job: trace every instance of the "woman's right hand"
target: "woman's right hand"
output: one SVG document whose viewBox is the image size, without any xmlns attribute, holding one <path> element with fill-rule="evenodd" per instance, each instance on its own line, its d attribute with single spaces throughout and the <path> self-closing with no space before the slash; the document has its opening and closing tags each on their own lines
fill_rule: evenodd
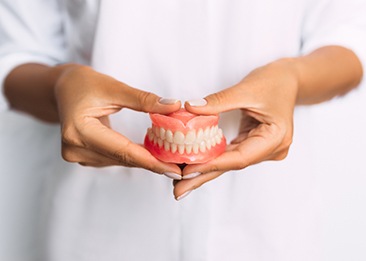
<svg viewBox="0 0 366 261">
<path fill-rule="evenodd" d="M 55 93 L 62 133 L 62 156 L 67 161 L 80 163 L 81 165 L 99 167 L 115 165 L 144 168 L 159 174 L 173 173 L 181 175 L 181 170 L 177 165 L 164 163 L 156 159 L 142 146 L 134 143 L 119 133 L 111 129 L 109 123 L 109 115 L 125 108 L 143 112 L 170 113 L 179 109 L 181 105 L 178 100 L 161 99 L 154 94 L 133 88 L 110 77 L 97 72 L 86 66 L 74 65 L 76 66 L 66 66 L 55 85 Z"/>
</svg>

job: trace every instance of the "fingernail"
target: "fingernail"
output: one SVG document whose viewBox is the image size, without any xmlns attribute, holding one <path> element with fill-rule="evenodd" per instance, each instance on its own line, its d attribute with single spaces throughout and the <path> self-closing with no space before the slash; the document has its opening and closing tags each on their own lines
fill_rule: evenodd
<svg viewBox="0 0 366 261">
<path fill-rule="evenodd" d="M 207 105 L 207 101 L 204 99 L 193 99 L 195 100 L 190 100 L 186 102 L 191 106 L 196 106 L 198 107 Z"/>
<path fill-rule="evenodd" d="M 179 201 L 184 198 L 188 196 L 192 191 L 193 190 L 188 190 L 190 191 L 187 191 L 180 196 L 175 199 L 178 201 Z"/>
<path fill-rule="evenodd" d="M 182 178 L 182 176 L 176 173 L 168 172 L 162 174 L 164 174 L 164 175 L 172 179 L 177 180 L 181 180 Z"/>
<path fill-rule="evenodd" d="M 194 178 L 202 174 L 201 172 L 194 172 L 183 176 L 182 179 L 189 179 Z"/>
<path fill-rule="evenodd" d="M 180 101 L 178 99 L 168 98 L 160 98 L 159 101 L 159 103 L 166 105 L 171 105 L 176 103 Z"/>
</svg>

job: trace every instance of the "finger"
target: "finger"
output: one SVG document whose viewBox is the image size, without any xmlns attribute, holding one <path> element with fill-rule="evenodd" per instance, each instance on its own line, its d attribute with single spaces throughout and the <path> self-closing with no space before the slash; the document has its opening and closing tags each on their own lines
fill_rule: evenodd
<svg viewBox="0 0 366 261">
<path fill-rule="evenodd" d="M 168 114 L 178 110 L 181 108 L 181 102 L 177 99 L 166 98 L 162 98 L 152 93 L 140 90 L 129 86 L 123 85 L 124 86 L 121 90 L 121 94 L 117 97 L 120 101 L 117 101 L 125 107 L 138 111 L 156 113 L 164 114 Z"/>
<path fill-rule="evenodd" d="M 219 92 L 212 94 L 204 98 L 205 99 L 192 100 L 185 102 L 185 108 L 189 111 L 196 114 L 202 114 L 206 115 L 213 114 L 219 114 L 219 113 L 236 109 L 246 107 L 246 106 L 251 107 L 251 105 L 244 92 L 243 89 L 237 86 L 232 87 L 228 88 Z"/>
<path fill-rule="evenodd" d="M 183 176 L 188 175 L 191 173 L 207 173 L 217 171 L 225 171 L 242 169 L 265 160 L 276 160 L 278 151 L 277 150 L 282 140 L 281 136 L 275 132 L 277 128 L 268 126 L 263 123 L 261 126 L 249 134 L 249 136 L 239 144 L 232 145 L 233 149 L 225 152 L 218 157 L 204 164 L 188 165 L 183 171 Z M 267 128 L 272 128 L 271 130 L 267 130 Z"/>
<path fill-rule="evenodd" d="M 184 195 L 186 195 L 192 191 L 200 187 L 204 184 L 218 177 L 224 173 L 224 172 L 220 171 L 216 171 L 214 172 L 206 173 L 191 179 L 177 181 L 174 185 L 174 189 L 173 191 L 175 199 L 178 200 L 182 199 Z"/>
<path fill-rule="evenodd" d="M 132 167 L 136 167 L 134 166 L 128 165 L 106 156 L 97 152 L 93 151 L 87 149 L 66 144 L 62 144 L 62 156 L 65 161 L 73 163 L 78 163 L 84 166 L 102 167 L 119 165 L 121 166 Z"/>
<path fill-rule="evenodd" d="M 180 168 L 175 164 L 165 163 L 158 160 L 149 153 L 146 149 L 139 145 L 132 142 L 122 135 L 103 125 L 96 118 L 89 118 L 82 131 L 82 135 L 83 139 L 87 140 L 91 149 L 111 158 L 116 160 L 122 164 L 126 164 L 129 166 L 134 166 L 144 168 L 160 174 L 168 172 L 181 174 Z"/>
</svg>

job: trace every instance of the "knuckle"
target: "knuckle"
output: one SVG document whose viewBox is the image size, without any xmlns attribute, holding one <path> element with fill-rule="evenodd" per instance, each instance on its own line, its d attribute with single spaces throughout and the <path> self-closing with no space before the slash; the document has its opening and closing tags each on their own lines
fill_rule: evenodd
<svg viewBox="0 0 366 261">
<path fill-rule="evenodd" d="M 277 154 L 274 158 L 274 160 L 279 161 L 284 160 L 288 155 L 289 151 L 290 150 L 286 149 Z"/>
<path fill-rule="evenodd" d="M 236 170 L 240 170 L 246 168 L 249 164 L 250 166 L 250 163 L 244 160 L 241 160 L 238 164 L 236 168 Z"/>
<path fill-rule="evenodd" d="M 79 136 L 75 128 L 71 127 L 66 127 L 62 128 L 61 139 L 62 137 L 62 143 L 74 146 L 83 146 L 82 142 L 80 141 Z"/>
<path fill-rule="evenodd" d="M 245 168 L 254 163 L 255 162 L 250 162 L 248 158 L 244 155 L 243 155 L 242 151 L 239 151 L 239 157 L 237 158 L 241 159 L 237 161 L 235 165 L 236 166 L 231 169 L 236 170 L 240 170 Z"/>
<path fill-rule="evenodd" d="M 288 150 L 290 147 L 293 141 L 292 136 L 288 135 L 287 134 L 287 138 L 286 136 L 284 140 L 283 144 L 284 142 L 284 147 Z"/>
<path fill-rule="evenodd" d="M 111 156 L 121 164 L 125 166 L 134 166 L 134 162 L 132 158 L 129 154 L 124 151 L 116 150 L 118 151 L 114 151 Z"/>
<path fill-rule="evenodd" d="M 62 150 L 61 154 L 63 159 L 68 162 L 74 163 L 79 161 L 78 158 L 73 151 L 73 150 L 67 147 L 63 146 L 62 149 Z"/>
<path fill-rule="evenodd" d="M 283 151 L 288 151 L 293 141 L 293 138 L 292 131 L 286 131 L 283 136 L 281 143 L 280 150 Z"/>
<path fill-rule="evenodd" d="M 212 164 L 210 167 L 208 172 L 215 172 L 220 170 L 219 166 L 216 164 Z"/>
<path fill-rule="evenodd" d="M 225 92 L 216 92 L 218 93 L 214 93 L 208 96 L 207 99 L 209 99 L 211 104 L 215 105 L 218 104 L 222 104 L 224 100 L 225 102 L 226 96 L 227 96 Z"/>
<path fill-rule="evenodd" d="M 138 100 L 139 102 L 139 108 L 143 111 L 148 111 L 151 105 L 151 101 L 155 99 L 156 96 L 153 93 L 149 92 L 141 91 L 139 94 Z"/>
<path fill-rule="evenodd" d="M 292 128 L 288 127 L 288 124 L 283 124 L 285 123 L 275 126 L 274 124 L 275 127 L 273 133 L 272 133 L 274 137 L 277 137 L 278 145 L 277 144 L 278 150 L 288 150 L 292 143 L 293 139 L 293 133 Z"/>
</svg>

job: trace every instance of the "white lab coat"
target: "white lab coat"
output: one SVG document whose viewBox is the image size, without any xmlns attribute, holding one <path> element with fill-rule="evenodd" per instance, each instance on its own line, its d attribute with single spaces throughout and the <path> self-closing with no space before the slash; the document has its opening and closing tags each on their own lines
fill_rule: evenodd
<svg viewBox="0 0 366 261">
<path fill-rule="evenodd" d="M 0 192 L 0 259 L 12 261 L 40 260 L 45 261 L 223 261 L 283 261 L 366 260 L 366 195 L 365 140 L 366 125 L 364 116 L 366 93 L 363 85 L 346 96 L 317 106 L 297 107 L 295 114 L 295 130 L 294 141 L 287 159 L 280 162 L 265 162 L 241 171 L 228 173 L 196 190 L 179 203 L 172 198 L 172 180 L 143 170 L 118 167 L 95 169 L 63 162 L 60 156 L 59 127 L 41 123 L 29 117 L 8 110 L 3 96 L 0 102 L 3 109 L 0 115 Z M 73 0 L 22 1 L 2 0 L 0 4 L 0 83 L 12 68 L 26 62 L 38 62 L 52 65 L 70 61 L 87 64 L 132 86 L 153 92 L 163 97 L 172 97 L 184 100 L 202 97 L 235 84 L 254 68 L 279 58 L 303 55 L 323 45 L 339 45 L 352 49 L 364 64 L 366 57 L 366 2 L 353 0 L 341 1 L 319 0 L 278 1 L 222 0 L 203 1 L 191 0 L 123 0 L 119 1 Z M 113 127 L 134 141 L 141 143 L 150 121 L 146 114 L 125 110 L 112 117 Z M 238 112 L 222 114 L 221 125 L 229 141 L 235 136 L 238 126 Z"/>
</svg>

